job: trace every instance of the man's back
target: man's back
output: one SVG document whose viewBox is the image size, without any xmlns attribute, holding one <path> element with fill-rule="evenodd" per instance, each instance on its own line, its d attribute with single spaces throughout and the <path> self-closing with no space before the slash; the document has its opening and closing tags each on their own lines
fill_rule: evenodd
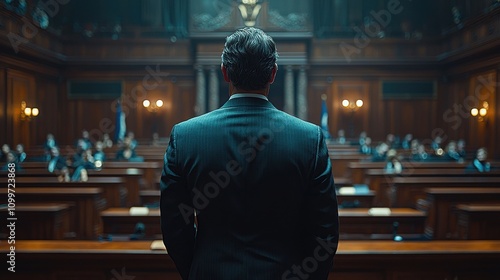
<svg viewBox="0 0 500 280">
<path fill-rule="evenodd" d="M 313 179 L 319 177 L 325 180 L 332 178 L 321 172 L 331 172 L 329 161 L 317 161 L 326 157 L 317 154 L 327 152 L 318 127 L 295 118 L 275 109 L 269 102 L 256 98 L 237 98 L 228 101 L 221 109 L 180 124 L 174 128 L 172 136 L 177 153 L 175 158 L 178 170 L 186 180 L 186 185 L 191 191 L 193 206 L 198 212 L 198 229 L 190 275 L 190 279 L 278 279 L 295 264 L 300 265 L 308 255 L 304 242 L 309 230 L 321 219 L 321 214 L 311 212 L 308 197 L 314 193 Z M 337 212 L 334 197 L 333 181 L 321 183 L 321 187 L 331 192 L 332 200 L 317 206 L 328 212 Z"/>
<path fill-rule="evenodd" d="M 161 215 L 163 239 L 168 251 L 183 279 L 249 280 L 282 279 L 326 279 L 331 268 L 338 241 L 338 212 L 330 161 L 320 127 L 298 119 L 276 109 L 267 99 L 270 84 L 274 81 L 278 67 L 276 61 L 278 55 L 273 40 L 262 31 L 254 28 L 244 28 L 227 37 L 223 52 L 221 69 L 225 81 L 229 83 L 230 98 L 220 109 L 174 126 L 165 156 L 165 162 L 161 182 Z M 197 216 L 197 225 L 195 229 L 195 212 Z"/>
</svg>

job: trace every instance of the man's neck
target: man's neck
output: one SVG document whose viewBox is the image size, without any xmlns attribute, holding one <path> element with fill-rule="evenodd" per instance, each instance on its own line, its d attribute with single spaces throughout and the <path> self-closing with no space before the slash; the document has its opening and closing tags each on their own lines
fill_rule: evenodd
<svg viewBox="0 0 500 280">
<path fill-rule="evenodd" d="M 229 99 L 232 99 L 245 97 L 258 98 L 266 100 L 268 100 L 267 97 L 267 96 L 261 94 L 253 93 L 235 93 L 231 95 Z"/>
</svg>

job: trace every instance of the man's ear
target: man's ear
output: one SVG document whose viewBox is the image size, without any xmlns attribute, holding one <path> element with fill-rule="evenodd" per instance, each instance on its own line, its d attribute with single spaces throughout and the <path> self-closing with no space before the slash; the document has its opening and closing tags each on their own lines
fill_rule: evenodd
<svg viewBox="0 0 500 280">
<path fill-rule="evenodd" d="M 225 81 L 228 83 L 230 82 L 230 80 L 228 76 L 226 67 L 222 64 L 221 65 L 221 70 Z"/>
<path fill-rule="evenodd" d="M 278 67 L 279 66 L 275 63 L 274 67 L 273 67 L 269 81 L 269 82 L 271 85 L 274 81 L 277 73 Z"/>
</svg>

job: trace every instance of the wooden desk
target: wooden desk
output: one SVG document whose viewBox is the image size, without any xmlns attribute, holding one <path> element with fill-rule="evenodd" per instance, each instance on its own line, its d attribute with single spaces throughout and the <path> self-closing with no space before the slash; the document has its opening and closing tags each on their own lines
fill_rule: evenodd
<svg viewBox="0 0 500 280">
<path fill-rule="evenodd" d="M 365 183 L 365 174 L 366 170 L 371 169 L 384 169 L 386 162 L 378 162 L 362 161 L 354 162 L 355 161 L 348 163 L 348 173 L 352 180 L 354 184 L 361 184 Z M 402 162 L 404 169 L 412 170 L 419 169 L 453 169 L 464 170 L 468 163 L 448 162 Z"/>
<path fill-rule="evenodd" d="M 89 170 L 87 171 L 89 177 L 99 177 L 97 178 L 106 177 L 120 177 L 125 179 L 125 187 L 127 191 L 127 195 L 126 202 L 125 206 L 129 207 L 134 206 L 140 206 L 140 202 L 139 191 L 141 183 L 141 179 L 143 176 L 143 170 L 135 168 L 128 168 L 120 169 Z M 48 172 L 46 168 L 40 169 L 33 168 L 31 169 L 22 170 L 16 172 L 16 177 L 57 177 L 52 173 Z"/>
<path fill-rule="evenodd" d="M 456 205 L 466 203 L 476 203 L 487 204 L 500 203 L 500 189 L 496 188 L 480 188 L 475 187 L 471 188 L 427 188 L 423 191 L 427 194 L 427 199 L 429 206 L 428 213 L 428 218 L 426 222 L 425 234 L 428 239 L 454 239 L 458 238 L 456 228 L 456 218 L 453 214 L 455 210 Z"/>
<path fill-rule="evenodd" d="M 373 206 L 373 201 L 375 196 L 375 192 L 371 190 L 370 191 L 366 193 L 352 194 L 337 194 L 337 199 L 339 207 L 343 205 L 347 206 L 344 208 L 349 208 L 349 206 L 364 208 L 369 208 Z"/>
<path fill-rule="evenodd" d="M 360 234 L 369 236 L 376 234 L 393 234 L 394 230 L 394 223 L 398 222 L 398 234 L 423 234 L 426 216 L 426 214 L 418 210 L 406 208 L 391 208 L 391 215 L 370 215 L 367 208 L 360 208 L 356 209 L 339 209 L 340 234 Z"/>
<path fill-rule="evenodd" d="M 153 189 L 156 187 L 156 183 L 159 177 L 163 167 L 163 163 L 156 161 L 135 162 L 119 161 L 104 161 L 102 168 L 103 170 L 114 169 L 121 169 L 134 168 L 142 170 L 143 174 L 146 184 L 145 188 L 149 189 Z M 25 162 L 20 165 L 24 169 L 33 169 L 31 168 L 40 169 L 47 168 L 47 162 Z"/>
<path fill-rule="evenodd" d="M 103 191 L 103 198 L 106 199 L 106 203 L 107 207 L 120 207 L 126 205 L 127 191 L 125 187 L 125 179 L 120 177 L 89 177 L 87 182 L 59 182 L 56 177 L 20 177 L 16 179 L 16 186 L 21 187 L 59 187 L 64 188 L 85 187 L 89 187 L 93 188 L 97 187 L 101 187 Z"/>
<path fill-rule="evenodd" d="M 344 177 L 334 177 L 334 183 L 336 187 L 349 186 L 353 185 L 351 179 Z"/>
<path fill-rule="evenodd" d="M 92 188 L 88 187 L 84 188 L 74 187 L 69 188 L 51 187 L 16 187 L 16 196 L 22 197 L 22 202 L 29 203 L 43 202 L 44 203 L 64 203 L 74 205 L 74 211 L 70 211 L 70 231 L 75 231 L 75 238 L 80 239 L 96 239 L 102 232 L 101 221 L 99 213 L 105 208 L 105 203 L 102 198 L 102 188 Z M 0 197 L 2 201 L 6 201 L 7 193 L 0 193 Z"/>
<path fill-rule="evenodd" d="M 145 215 L 137 215 L 131 216 L 128 208 L 111 208 L 101 212 L 101 216 L 103 227 L 103 232 L 106 234 L 132 234 L 137 223 L 142 222 L 145 226 L 145 231 L 146 238 L 151 238 L 161 236 L 160 215 L 160 209 L 149 209 L 149 214 Z"/>
<path fill-rule="evenodd" d="M 138 193 L 140 194 L 141 205 L 144 206 L 150 204 L 158 204 L 158 206 L 160 201 L 161 191 L 159 190 L 142 190 Z"/>
<path fill-rule="evenodd" d="M 369 156 L 361 154 L 331 154 L 330 157 L 332 164 L 332 171 L 335 177 L 348 177 L 348 164 L 351 162 L 356 162 L 368 159 L 370 158 Z"/>
<path fill-rule="evenodd" d="M 419 279 L 431 280 L 456 279 L 466 279 L 497 280 L 500 273 L 498 262 L 500 258 L 500 241 L 463 241 L 394 242 L 390 241 L 340 241 L 338 250 L 334 260 L 334 267 L 328 279 L 343 280 L 386 280 Z M 90 241 L 19 241 L 16 245 L 16 274 L 4 269 L 0 270 L 0 278 L 12 280 L 30 280 L 37 279 L 48 280 L 87 279 L 113 279 L 156 280 L 181 280 L 171 259 L 164 250 L 150 250 L 151 241 L 106 242 Z M 5 255 L 11 250 L 6 242 L 1 242 L 0 247 L 0 254 Z"/>
<path fill-rule="evenodd" d="M 454 168 L 446 168 L 426 169 L 423 168 L 419 169 L 405 169 L 400 173 L 390 173 L 383 169 L 369 169 L 365 170 L 365 180 L 372 190 L 373 189 L 376 193 L 374 203 L 375 206 L 385 207 L 392 206 L 397 206 L 391 204 L 390 197 L 391 186 L 394 178 L 403 177 L 500 177 L 500 170 L 485 173 L 473 172 L 468 172 L 464 169 Z"/>
<path fill-rule="evenodd" d="M 417 200 L 422 199 L 426 197 L 425 189 L 431 187 L 477 187 L 475 188 L 483 187 L 494 188 L 500 186 L 500 177 L 395 177 L 392 181 L 392 185 L 387 187 L 391 188 L 387 192 L 389 195 L 390 207 L 415 207 Z"/>
<path fill-rule="evenodd" d="M 8 211 L 7 206 L 0 207 L 0 219 L 8 224 L 1 227 L 0 232 L 2 239 L 7 239 L 11 233 L 7 225 L 13 223 L 14 225 L 13 231 L 14 235 L 14 240 L 41 239 L 39 240 L 50 239 L 63 239 L 70 230 L 69 204 L 59 203 L 23 203 L 17 203 L 13 211 Z M 17 220 L 6 220 L 9 218 L 14 218 Z M 15 215 L 9 215 L 10 212 Z M 23 201 L 21 198 L 19 201 Z"/>
<path fill-rule="evenodd" d="M 500 239 L 500 225 L 499 221 L 500 213 L 500 201 L 495 205 L 472 205 L 460 204 L 456 206 L 458 224 L 457 230 L 459 239 L 480 239 L 487 240 Z"/>
</svg>

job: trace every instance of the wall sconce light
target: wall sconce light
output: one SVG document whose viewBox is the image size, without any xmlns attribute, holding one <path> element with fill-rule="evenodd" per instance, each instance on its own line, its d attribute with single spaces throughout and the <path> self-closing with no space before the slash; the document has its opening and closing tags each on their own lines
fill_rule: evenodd
<svg viewBox="0 0 500 280">
<path fill-rule="evenodd" d="M 364 102 L 360 99 L 359 99 L 354 102 L 352 102 L 346 99 L 345 98 L 342 102 L 342 106 L 347 109 L 352 109 L 350 110 L 355 111 L 362 107 L 364 104 Z"/>
<path fill-rule="evenodd" d="M 480 121 L 484 121 L 484 118 L 487 114 L 489 106 L 488 102 L 484 101 L 482 105 L 482 108 L 472 108 L 470 112 L 473 117 L 478 117 L 479 122 Z"/>
<path fill-rule="evenodd" d="M 250 27 L 256 26 L 255 25 L 257 16 L 259 15 L 260 10 L 262 6 L 259 0 L 240 0 L 239 3 L 238 7 L 240 11 L 242 17 L 244 21 L 245 26 Z"/>
<path fill-rule="evenodd" d="M 155 112 L 159 110 L 163 105 L 163 101 L 160 99 L 159 98 L 156 102 L 152 103 L 147 99 L 143 101 L 143 107 L 147 109 L 150 112 Z"/>
<path fill-rule="evenodd" d="M 33 108 L 29 107 L 27 107 L 27 105 L 25 101 L 22 101 L 21 104 L 21 120 L 24 121 L 29 121 L 33 118 L 37 117 L 39 114 L 40 113 L 38 108 L 34 107 Z"/>
</svg>

